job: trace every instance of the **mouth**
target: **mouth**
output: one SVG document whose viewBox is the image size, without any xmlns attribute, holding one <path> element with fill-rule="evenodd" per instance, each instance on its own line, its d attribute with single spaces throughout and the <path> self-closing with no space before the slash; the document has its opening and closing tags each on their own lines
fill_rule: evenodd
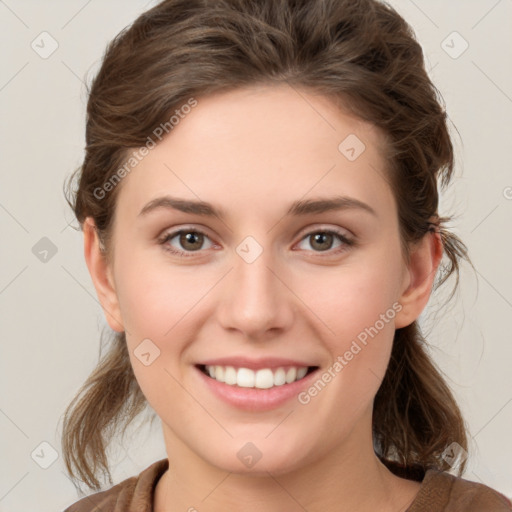
<svg viewBox="0 0 512 512">
<path fill-rule="evenodd" d="M 318 366 L 294 366 L 290 365 L 273 368 L 267 368 L 253 369 L 242 367 L 197 364 L 195 367 L 210 379 L 237 388 L 270 389 L 288 385 L 303 379 L 319 368 Z"/>
</svg>

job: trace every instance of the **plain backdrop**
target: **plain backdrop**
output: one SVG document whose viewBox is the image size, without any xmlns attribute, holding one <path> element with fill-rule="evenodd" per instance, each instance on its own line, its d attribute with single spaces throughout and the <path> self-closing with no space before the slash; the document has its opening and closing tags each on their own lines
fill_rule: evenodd
<svg viewBox="0 0 512 512">
<path fill-rule="evenodd" d="M 140 0 L 68 0 L 64 1 L 0 0 L 0 43 L 2 62 L 0 70 L 1 164 L 0 213 L 1 256 L 0 275 L 1 352 L 0 439 L 0 510 L 12 512 L 57 512 L 80 498 L 64 470 L 60 442 L 62 412 L 99 360 L 100 332 L 106 324 L 83 258 L 82 235 L 61 191 L 65 178 L 80 164 L 83 156 L 86 96 L 84 82 L 97 71 L 106 43 L 153 3 Z M 452 227 L 467 244 L 477 272 L 463 266 L 460 290 L 449 307 L 442 305 L 442 293 L 432 298 L 420 321 L 429 337 L 431 354 L 445 373 L 467 419 L 471 436 L 467 479 L 485 483 L 512 497 L 512 381 L 511 377 L 512 343 L 509 321 L 512 317 L 511 226 L 512 206 L 512 0 L 392 0 L 392 4 L 412 26 L 424 50 L 430 75 L 442 94 L 451 120 L 457 159 L 455 183 L 442 196 L 441 214 L 456 214 Z M 114 482 L 136 474 L 165 455 L 159 420 L 151 427 L 141 426 L 126 446 L 114 445 L 111 450 Z"/>
</svg>

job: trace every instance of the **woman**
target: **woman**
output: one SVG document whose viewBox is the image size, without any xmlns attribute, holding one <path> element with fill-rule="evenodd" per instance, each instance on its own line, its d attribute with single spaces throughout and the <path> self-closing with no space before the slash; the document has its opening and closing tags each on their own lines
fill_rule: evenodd
<svg viewBox="0 0 512 512">
<path fill-rule="evenodd" d="M 457 272 L 460 259 L 468 259 L 465 244 L 446 228 L 438 212 L 438 183 L 449 184 L 454 164 L 453 149 L 436 89 L 425 71 L 422 52 L 408 24 L 390 7 L 375 0 L 225 0 L 210 2 L 166 0 L 145 13 L 111 42 L 89 94 L 85 158 L 70 203 L 83 229 L 85 259 L 109 325 L 116 333 L 112 346 L 65 414 L 62 451 L 70 474 L 99 491 L 98 471 L 109 472 L 105 449 L 112 435 L 149 404 L 161 420 L 167 455 L 137 476 L 76 502 L 67 511 L 185 510 L 310 511 L 512 511 L 509 500 L 488 487 L 461 479 L 467 445 L 465 425 L 451 392 L 427 355 L 417 320 L 435 287 Z M 440 270 L 443 253 L 448 263 Z"/>
</svg>

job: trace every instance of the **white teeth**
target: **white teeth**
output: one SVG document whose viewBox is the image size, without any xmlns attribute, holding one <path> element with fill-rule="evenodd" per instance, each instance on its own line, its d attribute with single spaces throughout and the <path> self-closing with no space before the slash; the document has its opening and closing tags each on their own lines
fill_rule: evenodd
<svg viewBox="0 0 512 512">
<path fill-rule="evenodd" d="M 230 385 L 233 385 L 237 383 L 237 372 L 235 368 L 231 366 L 225 368 L 224 377 L 224 382 Z M 215 378 L 215 374 L 211 377 Z"/>
<path fill-rule="evenodd" d="M 282 367 L 275 369 L 266 368 L 255 371 L 251 369 L 241 367 L 237 369 L 232 366 L 207 366 L 205 368 L 207 374 L 218 381 L 223 382 L 229 385 L 236 385 L 240 387 L 266 389 L 273 387 L 291 383 L 301 379 L 306 375 L 309 367 L 290 367 L 286 370 Z"/>
<path fill-rule="evenodd" d="M 215 369 L 215 378 L 220 382 L 224 382 L 224 367 L 220 366 L 216 366 Z"/>
<path fill-rule="evenodd" d="M 286 373 L 286 383 L 290 383 L 295 381 L 297 376 L 297 371 L 295 367 L 290 367 Z"/>
<path fill-rule="evenodd" d="M 246 387 L 250 388 L 255 387 L 255 372 L 249 369 L 245 368 L 239 368 L 237 374 L 237 380 L 236 384 L 241 387 Z"/>
<path fill-rule="evenodd" d="M 297 380 L 302 379 L 306 374 L 308 369 L 307 367 L 303 368 L 305 367 L 301 368 L 300 367 L 297 371 Z"/>
<path fill-rule="evenodd" d="M 256 372 L 255 377 L 255 387 L 262 389 L 270 388 L 274 386 L 274 379 L 272 371 L 269 369 L 261 369 Z"/>
<path fill-rule="evenodd" d="M 274 373 L 274 385 L 278 386 L 282 385 L 286 383 L 286 374 L 283 368 L 278 368 Z"/>
</svg>

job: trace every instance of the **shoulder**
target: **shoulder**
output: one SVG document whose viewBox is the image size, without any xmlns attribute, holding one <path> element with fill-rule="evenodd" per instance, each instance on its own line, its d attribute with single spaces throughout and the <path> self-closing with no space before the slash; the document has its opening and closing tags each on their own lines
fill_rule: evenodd
<svg viewBox="0 0 512 512">
<path fill-rule="evenodd" d="M 125 512 L 137 505 L 136 509 L 151 511 L 152 507 L 154 489 L 157 482 L 160 477 L 168 468 L 168 459 L 163 459 L 156 462 L 141 472 L 138 476 L 134 476 L 127 479 L 106 490 L 84 497 L 64 510 L 64 512 Z"/>
<path fill-rule="evenodd" d="M 510 500 L 500 493 L 485 485 L 460 478 L 445 472 L 430 469 L 426 473 L 419 492 L 413 503 L 407 512 L 419 512 L 437 510 L 444 510 L 456 512 L 512 512 L 512 504 Z"/>
</svg>

